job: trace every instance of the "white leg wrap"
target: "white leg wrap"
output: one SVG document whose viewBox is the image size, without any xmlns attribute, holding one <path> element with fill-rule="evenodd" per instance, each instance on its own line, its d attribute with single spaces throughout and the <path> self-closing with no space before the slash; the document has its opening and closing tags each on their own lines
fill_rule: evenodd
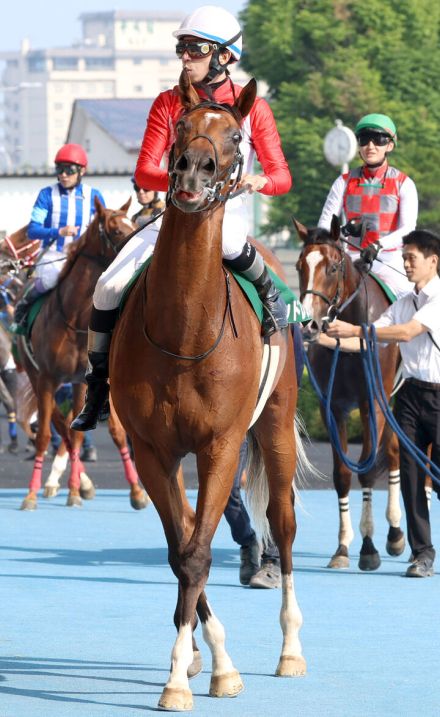
<svg viewBox="0 0 440 717">
<path fill-rule="evenodd" d="M 81 472 L 80 475 L 80 486 L 82 490 L 90 490 L 93 486 L 93 484 L 91 480 L 85 472 Z"/>
<path fill-rule="evenodd" d="M 374 526 L 372 510 L 372 488 L 365 488 L 362 492 L 363 495 L 362 510 L 360 525 L 360 530 L 362 538 L 368 537 L 372 537 L 374 532 Z"/>
<path fill-rule="evenodd" d="M 224 675 L 233 672 L 235 669 L 231 660 L 225 649 L 225 631 L 223 626 L 213 612 L 211 606 L 209 606 L 211 615 L 204 624 L 202 623 L 203 636 L 205 641 L 209 647 L 212 655 L 212 676 Z"/>
<path fill-rule="evenodd" d="M 338 500 L 339 510 L 339 529 L 338 538 L 339 544 L 349 547 L 354 537 L 354 532 L 352 526 L 349 504 L 349 496 L 347 496 Z"/>
<path fill-rule="evenodd" d="M 391 527 L 399 527 L 402 515 L 400 505 L 400 470 L 389 471 L 388 488 L 388 498 L 386 512 L 386 519 Z"/>
<path fill-rule="evenodd" d="M 183 689 L 189 690 L 189 683 L 187 675 L 187 671 L 193 659 L 192 636 L 192 629 L 190 624 L 180 626 L 177 638 L 172 651 L 171 658 L 171 669 L 166 688 Z"/>
</svg>

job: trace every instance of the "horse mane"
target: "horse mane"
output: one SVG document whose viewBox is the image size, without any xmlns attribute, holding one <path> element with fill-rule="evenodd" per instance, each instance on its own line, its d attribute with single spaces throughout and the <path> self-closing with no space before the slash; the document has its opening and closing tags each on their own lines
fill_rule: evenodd
<svg viewBox="0 0 440 717">
<path fill-rule="evenodd" d="M 59 284 L 70 272 L 78 256 L 87 243 L 90 234 L 95 223 L 96 215 L 88 226 L 79 239 L 71 243 L 69 247 L 66 260 L 60 272 L 58 279 Z"/>
<path fill-rule="evenodd" d="M 337 247 L 339 246 L 339 240 L 335 241 L 328 230 L 320 227 L 307 228 L 307 236 L 304 242 L 304 247 L 309 246 L 313 244 L 326 244 L 331 245 Z"/>
</svg>

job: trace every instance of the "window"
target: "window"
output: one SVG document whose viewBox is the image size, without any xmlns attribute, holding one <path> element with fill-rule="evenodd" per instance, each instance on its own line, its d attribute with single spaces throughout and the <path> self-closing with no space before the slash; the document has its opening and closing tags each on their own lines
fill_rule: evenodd
<svg viewBox="0 0 440 717">
<path fill-rule="evenodd" d="M 53 57 L 53 69 L 57 71 L 67 71 L 76 70 L 77 68 L 78 61 L 76 57 Z"/>
<path fill-rule="evenodd" d="M 90 57 L 85 59 L 85 66 L 86 70 L 105 70 L 114 69 L 114 59 L 105 57 Z"/>
<path fill-rule="evenodd" d="M 133 64 L 136 65 L 141 65 L 142 63 L 142 58 L 133 58 Z"/>
<path fill-rule="evenodd" d="M 136 85 L 133 87 L 133 91 L 137 93 L 141 93 L 143 90 L 143 86 L 141 85 Z"/>
<path fill-rule="evenodd" d="M 27 59 L 27 64 L 29 73 L 35 73 L 44 72 L 46 68 L 46 60 L 44 54 L 30 54 Z"/>
</svg>

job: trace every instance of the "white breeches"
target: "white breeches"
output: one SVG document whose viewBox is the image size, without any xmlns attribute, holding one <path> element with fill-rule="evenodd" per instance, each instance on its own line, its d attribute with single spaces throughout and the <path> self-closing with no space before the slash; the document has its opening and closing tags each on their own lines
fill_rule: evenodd
<svg viewBox="0 0 440 717">
<path fill-rule="evenodd" d="M 372 272 L 378 276 L 395 293 L 397 298 L 399 298 L 413 289 L 414 286 L 406 277 L 403 264 L 402 252 L 398 249 L 394 251 L 381 251 L 379 254 L 380 261 L 374 260 L 372 267 Z M 353 262 L 360 257 L 360 253 L 350 251 L 349 254 Z"/>
<path fill-rule="evenodd" d="M 67 257 L 64 252 L 60 252 L 54 249 L 50 249 L 43 254 L 36 264 L 35 270 L 35 274 L 42 291 L 48 291 L 54 287 L 58 281 L 58 277 L 65 263 Z"/>
<path fill-rule="evenodd" d="M 99 278 L 95 289 L 93 301 L 95 308 L 99 310 L 113 310 L 119 306 L 121 296 L 125 287 L 134 273 L 139 267 L 152 254 L 158 235 L 159 229 L 158 222 L 150 225 L 136 234 L 126 245 L 108 268 Z M 248 220 L 245 194 L 228 201 L 225 208 L 222 243 L 224 258 L 233 259 L 240 255 L 248 234 Z"/>
</svg>

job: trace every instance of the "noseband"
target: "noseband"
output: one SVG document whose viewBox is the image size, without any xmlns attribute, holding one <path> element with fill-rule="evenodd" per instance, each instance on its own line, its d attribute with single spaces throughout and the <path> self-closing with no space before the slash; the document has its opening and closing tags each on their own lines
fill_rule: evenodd
<svg viewBox="0 0 440 717">
<path fill-rule="evenodd" d="M 186 152 L 192 142 L 199 139 L 204 139 L 208 141 L 212 147 L 214 153 L 215 173 L 210 183 L 203 188 L 206 195 L 206 204 L 202 207 L 197 208 L 194 212 L 204 211 L 215 201 L 224 203 L 229 199 L 239 195 L 247 190 L 243 189 L 233 192 L 234 188 L 238 185 L 242 175 L 244 159 L 238 143 L 233 159 L 232 163 L 219 173 L 219 160 L 218 153 L 215 142 L 210 135 L 204 134 L 198 134 L 191 138 L 182 151 L 180 157 Z M 170 202 L 178 207 L 175 201 L 174 196 L 176 188 L 177 172 L 175 169 L 175 143 L 171 148 L 169 158 L 168 173 L 170 181 L 167 197 L 167 206 Z M 224 105 L 209 101 L 204 101 L 183 114 L 182 117 L 186 117 L 196 110 L 205 108 L 219 110 L 228 113 L 236 119 L 233 109 L 228 105 Z M 238 167 L 238 172 L 231 185 L 230 183 L 232 176 Z M 225 186 L 228 186 L 226 193 L 222 194 Z"/>
<path fill-rule="evenodd" d="M 340 304 L 343 294 L 345 274 L 346 265 L 345 260 L 345 252 L 339 247 L 335 245 L 340 253 L 340 260 L 337 264 L 338 278 L 338 282 L 334 296 L 330 298 L 324 294 L 324 293 L 314 289 L 309 289 L 301 293 L 300 300 L 302 302 L 305 296 L 309 294 L 317 296 L 323 300 L 329 306 L 328 315 L 331 320 L 338 315 L 345 307 L 344 304 L 341 308 Z"/>
</svg>

